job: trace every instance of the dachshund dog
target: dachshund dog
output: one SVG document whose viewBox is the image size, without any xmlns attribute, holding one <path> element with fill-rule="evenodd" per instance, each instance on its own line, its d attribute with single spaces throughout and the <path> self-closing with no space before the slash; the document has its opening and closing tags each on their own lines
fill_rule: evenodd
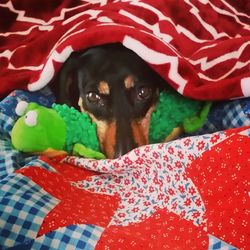
<svg viewBox="0 0 250 250">
<path fill-rule="evenodd" d="M 65 103 L 89 114 L 92 120 L 97 126 L 97 132 L 101 148 L 108 158 L 116 158 L 126 153 L 134 148 L 148 143 L 148 130 L 151 114 L 159 97 L 159 92 L 164 84 L 164 80 L 147 65 L 137 54 L 118 43 L 114 43 L 90 48 L 90 49 L 73 53 L 63 66 L 57 77 L 55 84 L 52 84 L 52 88 L 55 93 L 58 103 Z"/>
</svg>

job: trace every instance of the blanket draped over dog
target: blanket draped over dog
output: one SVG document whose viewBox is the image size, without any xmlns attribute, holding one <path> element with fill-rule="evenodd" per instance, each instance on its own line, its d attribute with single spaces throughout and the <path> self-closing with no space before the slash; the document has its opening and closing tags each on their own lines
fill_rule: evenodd
<svg viewBox="0 0 250 250">
<path fill-rule="evenodd" d="M 100 161 L 73 157 L 51 159 L 23 154 L 13 149 L 10 139 L 11 130 L 16 119 L 15 107 L 18 100 L 34 101 L 49 107 L 52 102 L 50 94 L 43 87 L 48 84 L 72 52 L 105 43 L 120 42 L 138 54 L 172 86 L 182 94 L 198 99 L 218 100 L 250 96 L 250 0 L 141 0 L 81 0 L 0 0 L 0 98 L 12 93 L 0 103 L 0 249 L 103 249 L 107 250 L 120 249 L 212 249 L 249 249 L 250 243 L 250 174 L 250 126 L 246 127 L 186 138 L 167 143 L 148 145 L 138 148 L 117 159 Z M 231 107 L 225 114 L 218 108 L 215 121 L 223 123 L 230 121 L 227 127 L 249 125 L 249 117 L 245 116 L 245 124 L 237 118 Z M 244 108 L 248 115 L 250 98 Z M 33 92 L 17 91 L 13 89 L 25 89 Z M 229 105 L 240 100 L 233 100 Z"/>
<path fill-rule="evenodd" d="M 32 91 L 40 89 L 50 81 L 71 52 L 106 43 L 119 42 L 131 49 L 141 57 L 179 92 L 187 96 L 200 99 L 227 99 L 250 95 L 250 72 L 249 68 L 250 42 L 250 4 L 248 0 L 235 1 L 231 0 L 185 0 L 181 1 L 171 0 L 99 0 L 53 0 L 34 1 L 8 0 L 3 0 L 0 4 L 0 97 L 14 89 L 27 88 Z"/>
</svg>

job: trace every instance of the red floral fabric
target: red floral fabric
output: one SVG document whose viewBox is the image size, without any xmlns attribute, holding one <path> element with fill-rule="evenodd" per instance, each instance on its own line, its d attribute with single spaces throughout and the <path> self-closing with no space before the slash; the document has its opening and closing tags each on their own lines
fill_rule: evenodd
<svg viewBox="0 0 250 250">
<path fill-rule="evenodd" d="M 242 127 L 242 128 L 206 135 L 185 138 L 168 143 L 148 145 L 135 149 L 120 158 L 112 160 L 94 160 L 72 157 L 50 160 L 41 157 L 54 171 L 49 171 L 39 167 L 31 166 L 20 169 L 16 172 L 30 179 L 59 201 L 55 207 L 46 215 L 38 233 L 41 236 L 59 228 L 74 224 L 89 224 L 103 228 L 103 232 L 96 241 L 95 249 L 232 249 L 236 248 L 247 250 L 250 244 L 249 226 L 250 216 L 250 201 L 249 197 L 250 183 L 249 175 L 250 157 L 250 128 Z M 220 245 L 216 245 L 214 238 L 218 241 Z"/>
</svg>

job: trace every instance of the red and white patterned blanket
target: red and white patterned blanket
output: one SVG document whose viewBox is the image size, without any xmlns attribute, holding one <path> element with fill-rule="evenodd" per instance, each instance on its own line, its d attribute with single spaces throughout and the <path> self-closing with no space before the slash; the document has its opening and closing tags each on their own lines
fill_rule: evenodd
<svg viewBox="0 0 250 250">
<path fill-rule="evenodd" d="M 0 27 L 0 96 L 4 96 L 13 89 L 27 88 L 32 91 L 40 89 L 50 81 L 63 63 L 73 51 L 104 43 L 121 42 L 140 56 L 176 89 L 184 95 L 200 99 L 226 99 L 245 96 L 250 96 L 250 4 L 248 0 L 235 1 L 231 0 L 185 0 L 181 1 L 171 0 L 81 0 L 46 0 L 40 1 L 25 0 L 2 0 L 0 4 L 0 14 L 1 18 Z"/>
</svg>

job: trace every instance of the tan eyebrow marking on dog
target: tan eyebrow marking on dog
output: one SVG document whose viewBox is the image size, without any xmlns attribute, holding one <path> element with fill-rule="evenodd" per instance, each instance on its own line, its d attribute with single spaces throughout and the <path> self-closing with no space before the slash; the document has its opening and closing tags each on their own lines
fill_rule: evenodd
<svg viewBox="0 0 250 250">
<path fill-rule="evenodd" d="M 124 81 L 124 84 L 126 89 L 130 89 L 130 88 L 134 87 L 134 83 L 135 81 L 133 76 L 131 75 L 130 75 L 126 77 Z"/>
<path fill-rule="evenodd" d="M 98 90 L 100 94 L 109 95 L 110 93 L 110 91 L 108 83 L 105 81 L 100 81 L 98 85 Z"/>
</svg>

